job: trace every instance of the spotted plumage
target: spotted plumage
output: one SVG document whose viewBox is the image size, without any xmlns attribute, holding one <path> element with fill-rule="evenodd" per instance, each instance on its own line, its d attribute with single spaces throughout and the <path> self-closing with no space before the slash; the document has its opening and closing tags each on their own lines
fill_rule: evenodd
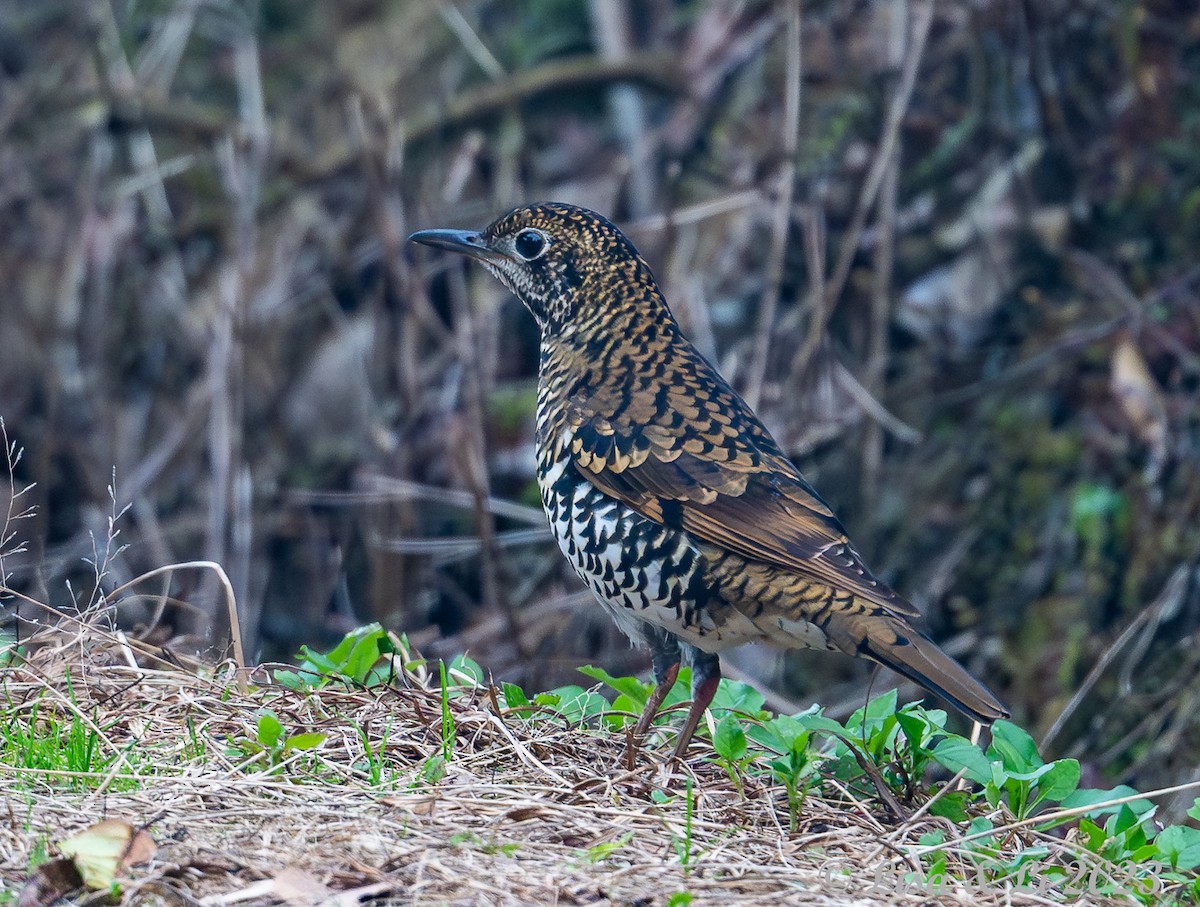
<svg viewBox="0 0 1200 907">
<path fill-rule="evenodd" d="M 650 647 L 657 686 L 636 731 L 645 732 L 683 661 L 693 666 L 693 706 L 675 749 L 682 754 L 720 679 L 718 652 L 755 639 L 785 648 L 821 647 L 877 660 L 938 693 L 975 719 L 987 723 L 1007 714 L 997 699 L 914 626 L 918 611 L 870 574 L 833 512 L 780 449 L 750 408 L 683 336 L 648 267 L 625 236 L 606 219 L 586 209 L 555 203 L 518 208 L 478 233 L 439 229 L 415 233 L 412 240 L 475 257 L 518 295 L 537 321 L 541 332 L 536 441 L 538 481 L 551 528 L 565 556 L 626 634 Z"/>
</svg>

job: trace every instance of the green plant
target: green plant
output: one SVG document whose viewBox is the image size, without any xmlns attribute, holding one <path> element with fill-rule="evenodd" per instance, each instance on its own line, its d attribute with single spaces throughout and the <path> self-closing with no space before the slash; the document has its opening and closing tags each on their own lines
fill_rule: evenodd
<svg viewBox="0 0 1200 907">
<path fill-rule="evenodd" d="M 364 757 L 354 766 L 363 770 L 369 784 L 376 788 L 383 786 L 384 782 L 384 767 L 386 763 L 384 757 L 391 730 L 391 723 L 389 722 L 380 741 L 377 749 L 372 746 L 370 737 L 366 728 L 358 724 L 355 729 L 363 745 Z"/>
<path fill-rule="evenodd" d="M 429 757 L 422 763 L 420 771 L 411 786 L 415 788 L 423 784 L 430 785 L 435 785 L 445 777 L 447 770 L 447 763 L 445 757 L 440 753 Z"/>
<path fill-rule="evenodd" d="M 738 720 L 731 714 L 726 714 L 716 726 L 713 736 L 713 747 L 718 761 L 724 768 L 740 794 L 744 796 L 742 773 L 748 765 L 756 759 L 758 755 L 749 753 L 746 734 Z"/>
<path fill-rule="evenodd" d="M 441 737 L 442 757 L 446 762 L 450 762 L 453 752 L 456 733 L 454 718 L 449 706 L 450 698 L 447 676 L 447 670 L 444 660 L 439 663 L 441 722 Z"/>
<path fill-rule="evenodd" d="M 185 721 L 185 726 L 187 730 L 187 738 L 181 749 L 182 758 L 187 761 L 200 760 L 207 754 L 207 748 L 205 740 L 200 736 L 192 716 L 188 715 Z"/>
<path fill-rule="evenodd" d="M 818 769 L 821 758 L 810 749 L 810 733 L 795 718 L 780 716 L 751 728 L 750 736 L 768 750 L 767 767 L 772 777 L 784 786 L 787 797 L 790 830 L 796 831 L 801 808 L 808 793 L 819 778 Z"/>
<path fill-rule="evenodd" d="M 1079 789 L 1079 765 L 1073 758 L 1045 762 L 1029 734 L 1010 722 L 996 722 L 987 750 L 946 729 L 947 713 L 913 704 L 899 706 L 893 690 L 871 700 L 842 723 L 814 708 L 794 716 L 770 717 L 761 711 L 762 698 L 748 686 L 723 680 L 712 705 L 716 723 L 712 741 L 714 757 L 740 790 L 750 774 L 768 777 L 786 789 L 791 829 L 795 829 L 806 797 L 826 777 L 857 796 L 872 798 L 881 790 L 914 802 L 932 794 L 925 779 L 932 764 L 959 775 L 975 786 L 938 792 L 928 811 L 964 827 L 961 835 L 948 835 L 942 830 L 928 832 L 919 839 L 920 868 L 909 873 L 903 883 L 922 888 L 971 882 L 1033 887 L 1079 898 L 1094 894 L 1147 904 L 1200 903 L 1200 829 L 1174 825 L 1156 832 L 1151 822 L 1154 805 L 1127 786 L 1104 790 Z M 599 693 L 568 685 L 530 698 L 516 685 L 504 684 L 503 693 L 508 712 L 533 721 L 553 713 L 576 723 L 597 718 L 611 729 L 623 729 L 642 708 L 654 685 L 589 667 L 582 672 L 615 692 L 611 707 Z M 683 796 L 683 833 L 671 832 L 673 849 L 686 872 L 696 864 L 695 799 L 690 777 L 681 796 L 654 789 L 650 798 L 663 808 Z M 1069 864 L 1048 843 L 1014 847 L 1013 828 L 1028 825 L 1041 834 L 1068 823 L 1078 825 L 1077 842 L 1086 858 Z M 687 696 L 689 673 L 684 668 L 666 703 L 680 702 Z M 670 903 L 688 903 L 693 895 L 682 891 L 673 893 Z M 1200 822 L 1199 799 L 1188 817 Z M 603 844 L 593 857 L 600 860 L 610 852 Z"/>
<path fill-rule="evenodd" d="M 595 865 L 605 861 L 618 851 L 626 846 L 633 838 L 633 832 L 627 832 L 614 840 L 599 843 L 583 851 L 578 852 L 583 862 Z"/>
<path fill-rule="evenodd" d="M 695 800 L 692 777 L 688 776 L 685 785 L 685 810 L 684 833 L 682 837 L 678 836 L 672 829 L 671 834 L 673 845 L 680 863 L 684 868 L 685 872 L 690 870 L 694 856 L 694 828 Z"/>
<path fill-rule="evenodd" d="M 103 729 L 74 709 L 64 716 L 55 708 L 45 708 L 42 702 L 36 701 L 27 709 L 11 709 L 0 725 L 0 762 L 23 768 L 62 773 L 61 782 L 69 787 L 84 788 L 98 784 L 120 756 L 114 752 L 104 753 L 101 746 Z M 110 785 L 116 789 L 131 789 L 137 785 L 136 779 L 124 776 L 110 780 Z"/>
<path fill-rule="evenodd" d="M 289 757 L 296 753 L 312 750 L 325 741 L 327 735 L 319 732 L 305 732 L 289 735 L 275 713 L 267 708 L 259 711 L 253 736 L 245 736 L 231 740 L 231 754 L 238 755 L 254 760 L 265 761 L 271 773 L 280 773 Z"/>
<path fill-rule="evenodd" d="M 1049 763 L 1043 762 L 1033 740 L 1025 731 L 1008 721 L 998 721 L 992 728 L 992 741 L 986 754 L 991 758 L 991 777 L 984 781 L 985 796 L 990 805 L 997 805 L 1003 795 L 1011 811 L 1020 820 L 1032 815 L 1043 804 L 1060 802 L 1077 789 L 1080 778 L 1079 761 L 1072 759 L 1062 759 Z"/>
<path fill-rule="evenodd" d="M 361 688 L 392 683 L 396 678 L 396 657 L 407 655 L 407 642 L 402 636 L 399 640 L 376 622 L 351 631 L 328 653 L 320 653 L 307 646 L 301 646 L 300 655 L 303 660 L 298 670 L 275 670 L 275 681 L 288 688 L 301 691 L 317 689 L 336 681 Z M 402 658 L 404 664 L 412 668 L 418 663 Z"/>
</svg>

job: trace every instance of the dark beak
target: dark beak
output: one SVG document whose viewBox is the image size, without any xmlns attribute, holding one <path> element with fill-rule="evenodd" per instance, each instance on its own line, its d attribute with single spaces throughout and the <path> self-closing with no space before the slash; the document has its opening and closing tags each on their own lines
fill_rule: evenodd
<svg viewBox="0 0 1200 907">
<path fill-rule="evenodd" d="M 483 261 L 496 261 L 503 258 L 502 254 L 495 251 L 486 244 L 481 234 L 473 232 L 447 229 L 435 229 L 416 232 L 410 235 L 409 240 L 417 243 L 458 253 Z"/>
</svg>

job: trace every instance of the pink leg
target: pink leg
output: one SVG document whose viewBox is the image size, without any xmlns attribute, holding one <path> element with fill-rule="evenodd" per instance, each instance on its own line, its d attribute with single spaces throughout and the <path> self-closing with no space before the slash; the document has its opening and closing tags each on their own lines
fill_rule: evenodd
<svg viewBox="0 0 1200 907">
<path fill-rule="evenodd" d="M 704 713 L 710 704 L 718 688 L 721 676 L 718 656 L 696 652 L 693 664 L 693 682 L 692 687 L 693 701 L 684 726 L 678 738 L 672 757 L 681 761 Z"/>
<path fill-rule="evenodd" d="M 675 663 L 659 678 L 650 696 L 636 725 L 628 737 L 622 759 L 623 764 L 629 771 L 635 767 L 636 754 L 640 747 L 641 739 L 649 729 L 662 703 L 674 685 L 679 671 L 679 664 Z"/>
</svg>

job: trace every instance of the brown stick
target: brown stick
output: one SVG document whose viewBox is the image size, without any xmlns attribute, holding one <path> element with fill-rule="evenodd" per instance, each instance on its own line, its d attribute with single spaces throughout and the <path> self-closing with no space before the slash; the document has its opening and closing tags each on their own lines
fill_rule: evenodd
<svg viewBox="0 0 1200 907">
<path fill-rule="evenodd" d="M 758 322 L 748 364 L 744 396 L 751 407 L 758 407 L 767 367 L 769 349 L 783 276 L 794 194 L 801 103 L 802 67 L 802 20 L 799 0 L 791 0 L 787 6 L 785 99 L 783 130 L 783 162 L 779 176 L 775 204 L 768 272 L 760 303 Z"/>
<path fill-rule="evenodd" d="M 934 5 L 932 0 L 926 0 L 917 6 L 913 15 L 911 36 L 898 87 L 890 105 L 886 124 L 866 180 L 863 185 L 851 223 L 842 240 L 837 261 L 822 297 L 817 300 L 810 329 L 792 362 L 792 373 L 804 374 L 823 338 L 827 324 L 846 283 L 868 215 L 875 202 L 888 165 L 892 159 L 899 129 L 911 99 L 917 73 L 931 25 Z"/>
</svg>

